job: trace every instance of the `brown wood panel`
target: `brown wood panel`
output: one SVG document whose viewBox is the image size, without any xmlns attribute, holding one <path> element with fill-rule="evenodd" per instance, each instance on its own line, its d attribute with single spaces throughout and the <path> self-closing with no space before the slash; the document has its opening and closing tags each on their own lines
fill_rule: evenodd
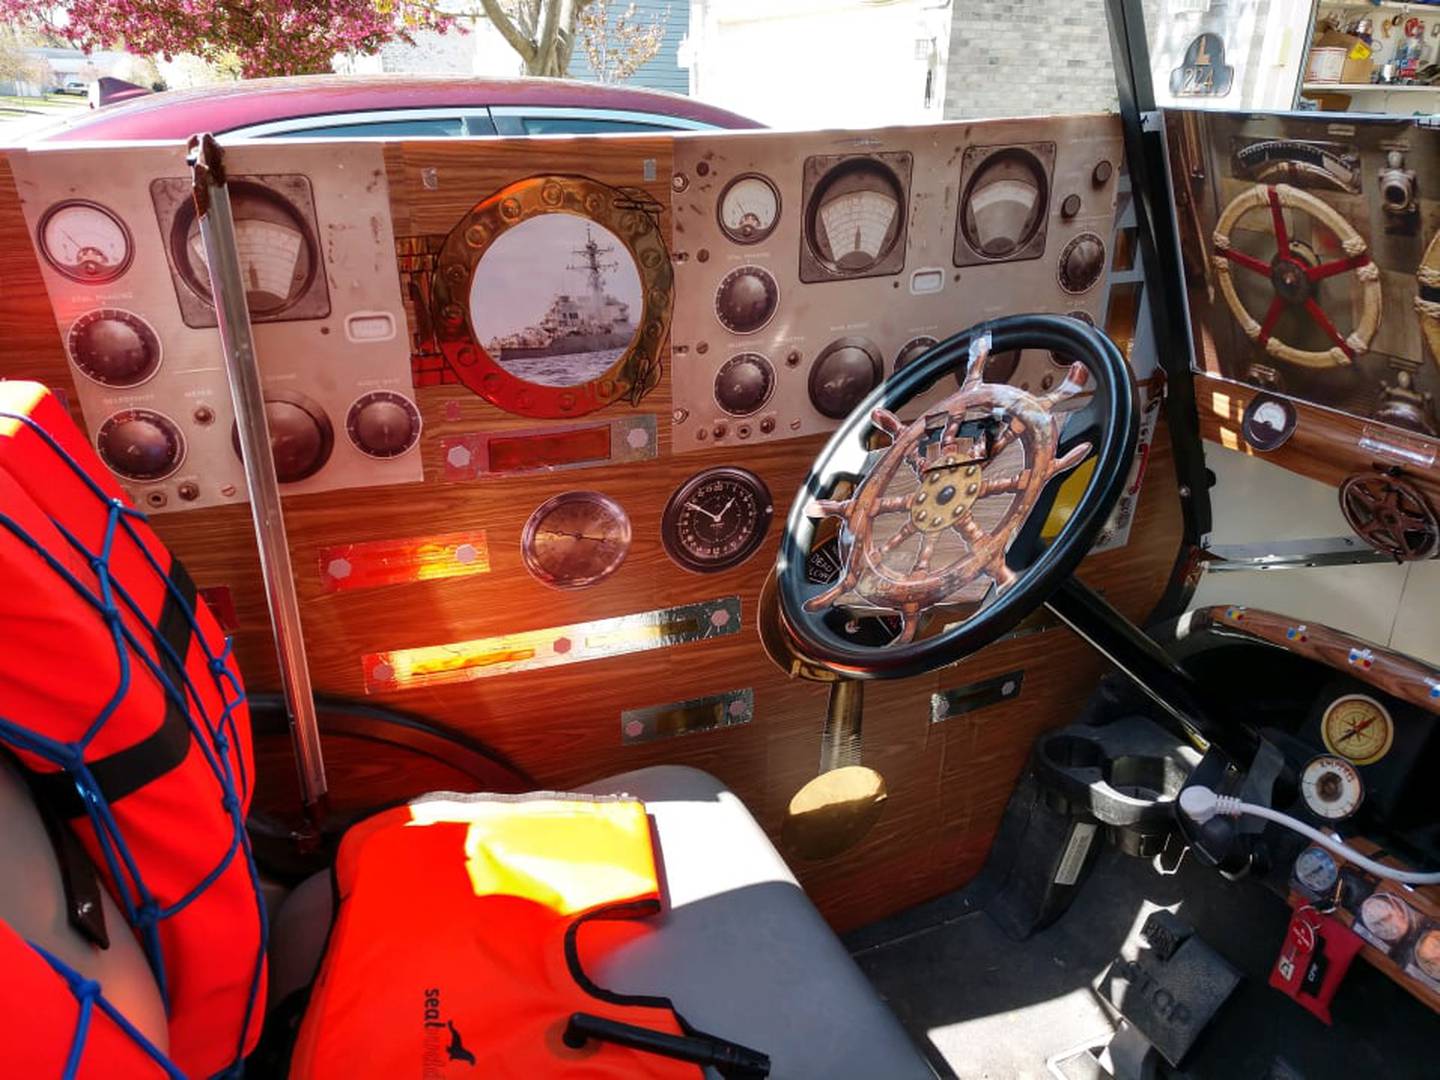
<svg viewBox="0 0 1440 1080">
<path fill-rule="evenodd" d="M 739 595 L 743 626 L 738 635 L 629 656 L 370 697 L 467 732 L 532 773 L 540 785 L 563 787 L 663 761 L 706 768 L 733 787 L 777 840 L 788 800 L 817 770 L 826 687 L 789 680 L 767 661 L 754 628 L 758 593 L 775 557 L 780 523 L 823 438 L 811 437 L 671 456 L 669 452 L 669 376 L 637 408 L 656 417 L 661 456 L 650 462 L 453 483 L 442 478 L 440 441 L 448 435 L 546 425 L 504 413 L 457 386 L 428 387 L 418 393 L 425 424 L 425 483 L 285 498 L 286 522 L 316 689 L 364 698 L 360 656 L 387 649 L 455 641 Z M 1102 664 L 1078 638 L 1058 628 L 1002 643 L 932 676 L 866 686 L 865 759 L 887 779 L 890 800 L 877 828 L 853 850 L 824 862 L 796 862 L 797 873 L 835 926 L 853 927 L 960 886 L 982 865 L 1009 793 L 1038 732 L 1069 722 L 1092 690 Z M 477 201 L 517 177 L 577 168 L 610 183 L 645 186 L 663 203 L 670 173 L 669 140 L 535 140 L 524 147 L 405 144 L 386 148 L 397 234 L 443 234 Z M 761 475 L 775 498 L 776 522 L 760 551 L 744 565 L 714 576 L 690 574 L 668 561 L 659 539 L 660 512 L 673 489 L 700 468 L 737 463 Z M 520 558 L 520 530 L 533 509 L 552 494 L 579 488 L 599 490 L 618 500 L 630 514 L 635 542 L 616 575 L 580 593 L 551 590 L 526 574 Z M 202 586 L 229 585 L 241 620 L 235 650 L 251 687 L 275 689 L 276 665 L 247 509 L 239 506 L 159 515 L 152 522 Z M 9 174 L 0 161 L 0 375 L 34 377 L 69 389 L 69 375 Z M 1080 574 L 1132 618 L 1143 619 L 1165 589 L 1179 545 L 1181 522 L 1167 435 L 1157 435 L 1129 544 L 1086 560 Z M 319 577 L 319 551 L 330 545 L 474 530 L 487 532 L 491 570 L 477 576 L 329 593 Z M 757 708 L 751 724 L 635 746 L 621 744 L 620 711 L 752 687 Z M 932 692 L 1023 668 L 1025 685 L 1019 699 L 937 725 L 929 723 Z M 384 801 L 414 781 L 351 747 L 333 764 L 344 802 Z M 605 422 L 631 407 L 614 404 L 589 418 Z M 646 159 L 655 161 L 655 181 L 643 181 Z"/>
<path fill-rule="evenodd" d="M 1421 489 L 1434 502 L 1440 505 L 1440 441 L 1332 410 L 1323 409 L 1293 398 L 1288 399 L 1297 411 L 1298 422 L 1292 437 L 1278 449 L 1260 454 L 1248 445 L 1240 432 L 1245 408 L 1260 390 L 1197 372 L 1194 377 L 1202 436 L 1226 449 L 1259 457 L 1304 476 L 1338 487 L 1348 476 L 1381 468 L 1401 467 L 1407 480 Z M 1429 467 L 1381 455 L 1358 445 L 1367 428 L 1421 449 L 1436 461 Z"/>
</svg>

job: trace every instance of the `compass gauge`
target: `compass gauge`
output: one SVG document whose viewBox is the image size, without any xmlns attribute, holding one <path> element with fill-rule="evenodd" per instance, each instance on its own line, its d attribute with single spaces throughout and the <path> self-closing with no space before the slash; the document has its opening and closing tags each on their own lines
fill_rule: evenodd
<svg viewBox="0 0 1440 1080">
<path fill-rule="evenodd" d="M 1303 769 L 1300 780 L 1301 793 L 1308 808 L 1319 817 L 1329 820 L 1340 820 L 1353 815 L 1364 798 L 1364 785 L 1357 770 L 1349 760 L 1335 755 L 1321 755 L 1311 760 Z"/>
<path fill-rule="evenodd" d="M 682 568 L 700 573 L 718 572 L 741 564 L 756 552 L 763 541 L 773 516 L 773 505 L 769 490 L 759 477 L 743 469 L 720 467 L 703 471 L 690 478 L 672 495 L 662 517 L 662 538 L 667 554 Z"/>
<path fill-rule="evenodd" d="M 113 281 L 126 271 L 133 257 L 133 246 L 129 232 L 118 216 L 100 204 L 82 200 L 71 200 L 56 204 L 47 211 L 39 226 L 39 247 L 47 262 L 60 274 L 81 284 L 98 285 Z"/>
<path fill-rule="evenodd" d="M 608 496 L 592 491 L 572 491 L 555 496 L 539 506 L 527 521 L 522 534 L 522 555 L 528 571 L 542 583 L 560 589 L 579 589 L 593 585 L 613 574 L 623 562 L 631 544 L 631 524 L 623 508 Z"/>
<path fill-rule="evenodd" d="M 1326 710 L 1322 719 L 1322 737 L 1327 750 L 1344 757 L 1358 765 L 1368 765 L 1379 761 L 1389 752 L 1394 740 L 1394 725 L 1390 714 L 1380 702 L 1366 695 L 1352 694 L 1335 699 Z"/>
</svg>

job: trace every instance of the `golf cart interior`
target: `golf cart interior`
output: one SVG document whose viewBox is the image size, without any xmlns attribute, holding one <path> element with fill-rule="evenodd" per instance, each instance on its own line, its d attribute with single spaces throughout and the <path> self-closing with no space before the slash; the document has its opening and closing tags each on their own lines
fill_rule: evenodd
<svg viewBox="0 0 1440 1080">
<path fill-rule="evenodd" d="M 583 1077 L 1324 1077 L 1433 1075 L 1440 1042 L 1440 811 L 1427 777 L 1440 770 L 1440 642 L 1435 625 L 1440 374 L 1440 142 L 1422 119 L 1225 110 L 1223 96 L 1157 109 L 1137 5 L 1113 4 L 1119 112 L 864 130 L 434 140 L 193 140 L 0 150 L 0 937 L 3 1076 Z"/>
</svg>

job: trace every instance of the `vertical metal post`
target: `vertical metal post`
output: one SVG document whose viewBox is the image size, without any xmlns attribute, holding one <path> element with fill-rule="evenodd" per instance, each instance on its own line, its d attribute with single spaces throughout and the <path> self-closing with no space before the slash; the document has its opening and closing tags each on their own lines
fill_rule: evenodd
<svg viewBox="0 0 1440 1080">
<path fill-rule="evenodd" d="M 862 751 L 862 722 L 865 684 L 861 681 L 842 677 L 831 684 L 821 742 L 820 773 L 840 768 L 860 764 Z"/>
<path fill-rule="evenodd" d="M 1147 128 L 1145 117 L 1156 109 L 1142 0 L 1105 0 L 1127 165 L 1130 174 L 1141 260 L 1158 358 L 1167 378 L 1166 407 L 1184 522 L 1184 541 L 1170 587 L 1151 617 L 1158 618 L 1183 610 L 1189 591 L 1180 572 L 1192 548 L 1202 542 L 1212 528 L 1209 487 L 1190 363 L 1191 339 L 1184 301 L 1185 277 L 1171 210 L 1173 197 L 1168 184 L 1163 130 Z"/>
<path fill-rule="evenodd" d="M 318 810 L 327 788 L 319 731 L 266 415 L 266 410 L 221 150 L 212 135 L 204 134 L 191 137 L 187 160 L 192 170 L 193 192 L 232 399 L 269 612 L 276 635 L 278 661 L 296 755 L 302 799 L 312 825 L 318 821 Z"/>
</svg>

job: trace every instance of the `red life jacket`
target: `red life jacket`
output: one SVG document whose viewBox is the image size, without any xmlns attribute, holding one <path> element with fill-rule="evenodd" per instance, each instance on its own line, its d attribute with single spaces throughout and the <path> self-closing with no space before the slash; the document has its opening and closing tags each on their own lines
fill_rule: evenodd
<svg viewBox="0 0 1440 1080">
<path fill-rule="evenodd" d="M 327 951 L 306 1012 L 292 1061 L 293 1080 L 426 1080 L 576 1078 L 588 1080 L 655 1080 L 698 1077 L 698 1066 L 608 1043 L 570 1049 L 561 1039 L 571 1013 L 582 1012 L 674 1035 L 683 1033 L 677 1017 L 664 998 L 628 999 L 599 990 L 584 973 L 599 956 L 648 929 L 634 920 L 659 912 L 659 888 L 648 818 L 641 803 L 561 794 L 525 797 L 436 795 L 377 815 L 352 828 L 342 840 L 335 868 L 338 906 Z"/>
<path fill-rule="evenodd" d="M 243 825 L 254 783 L 249 726 L 239 675 L 219 627 L 195 594 L 194 584 L 130 504 L 57 400 L 37 383 L 0 382 L 0 681 L 0 740 L 34 776 L 42 805 L 68 820 L 145 948 L 167 1004 L 171 1060 L 186 1075 L 207 1076 L 229 1069 L 254 1046 L 264 1013 L 264 911 Z M 32 1076 L 34 1041 L 55 1038 L 68 1054 L 75 1032 L 65 1033 L 64 1017 L 93 1013 L 87 1034 L 101 1046 L 80 1053 L 81 1075 L 114 1077 L 159 1075 L 155 1061 L 102 1009 L 79 1009 L 63 975 L 6 928 L 0 936 L 0 1013 L 8 1030 L 0 1034 L 0 1075 Z M 33 1019 L 64 996 L 73 1004 L 56 1007 L 59 1029 Z"/>
</svg>

